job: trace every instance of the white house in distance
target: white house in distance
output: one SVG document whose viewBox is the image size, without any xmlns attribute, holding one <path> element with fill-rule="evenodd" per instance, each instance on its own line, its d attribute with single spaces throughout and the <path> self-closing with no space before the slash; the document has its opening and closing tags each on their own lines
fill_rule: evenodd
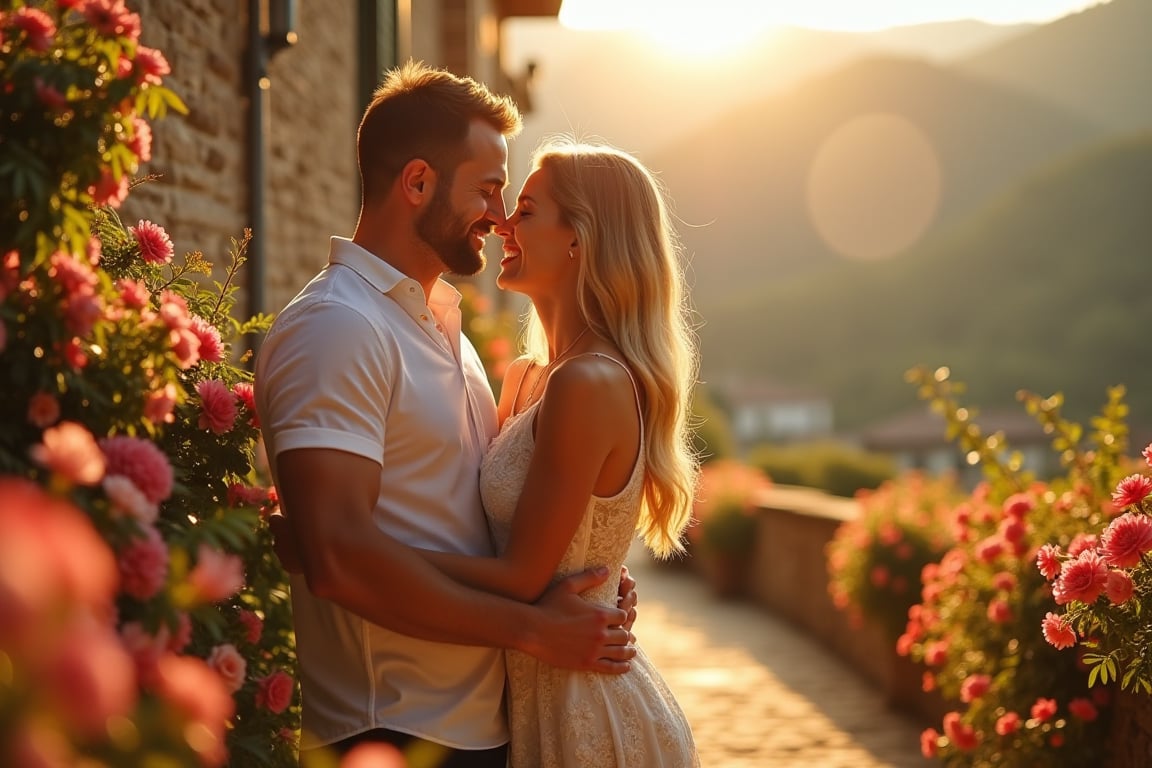
<svg viewBox="0 0 1152 768">
<path fill-rule="evenodd" d="M 831 437 L 833 430 L 833 409 L 831 401 L 822 394 L 766 379 L 731 378 L 715 382 L 713 388 L 729 413 L 733 437 L 742 450 L 763 443 L 781 443 L 821 439 Z"/>
</svg>

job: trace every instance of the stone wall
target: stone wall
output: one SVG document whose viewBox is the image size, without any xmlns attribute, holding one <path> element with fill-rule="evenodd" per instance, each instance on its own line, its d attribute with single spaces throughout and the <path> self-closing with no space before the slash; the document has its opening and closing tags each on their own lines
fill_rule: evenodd
<svg viewBox="0 0 1152 768">
<path fill-rule="evenodd" d="M 169 230 L 178 251 L 200 250 L 215 263 L 223 263 L 230 243 L 249 224 L 246 72 L 247 4 L 239 0 L 136 0 L 143 22 L 142 44 L 161 49 L 173 68 L 166 82 L 190 108 L 186 117 L 174 113 L 154 123 L 153 161 L 141 170 L 163 176 L 134 190 L 121 213 L 127 222 L 149 217 Z M 266 169 L 265 230 L 265 311 L 278 311 L 324 263 L 330 234 L 351 235 L 358 207 L 358 181 L 355 162 L 355 133 L 361 107 L 357 90 L 356 3 L 298 2 L 297 44 L 279 53 L 268 68 L 271 85 L 265 146 Z M 237 310 L 247 309 L 243 299 Z"/>
</svg>

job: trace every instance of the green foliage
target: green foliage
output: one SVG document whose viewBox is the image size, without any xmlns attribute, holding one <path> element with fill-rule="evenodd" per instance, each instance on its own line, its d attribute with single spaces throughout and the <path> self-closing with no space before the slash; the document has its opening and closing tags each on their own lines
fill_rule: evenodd
<svg viewBox="0 0 1152 768">
<path fill-rule="evenodd" d="M 689 545 L 713 552 L 744 558 L 750 556 L 755 542 L 756 512 L 759 496 L 772 485 L 770 479 L 755 468 L 734 460 L 717 460 L 705 464 L 701 471 L 697 499 L 693 509 L 693 521 L 687 531 Z"/>
<path fill-rule="evenodd" d="M 749 461 L 778 483 L 816 488 L 838 496 L 853 497 L 860 489 L 874 489 L 895 475 L 895 469 L 889 457 L 852 448 L 841 443 L 827 442 L 812 442 L 781 445 L 762 444 L 752 452 Z"/>
<path fill-rule="evenodd" d="M 694 388 L 691 407 L 693 430 L 692 435 L 694 452 L 705 462 L 730 458 L 735 455 L 735 444 L 727 414 L 718 405 L 708 389 L 703 384 Z"/>
</svg>

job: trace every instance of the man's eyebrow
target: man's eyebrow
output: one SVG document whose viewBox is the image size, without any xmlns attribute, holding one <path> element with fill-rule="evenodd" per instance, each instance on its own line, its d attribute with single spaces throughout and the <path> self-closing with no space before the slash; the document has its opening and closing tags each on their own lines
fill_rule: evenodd
<svg viewBox="0 0 1152 768">
<path fill-rule="evenodd" d="M 502 190 L 508 186 L 508 178 L 501 176 L 491 176 L 483 181 L 482 184 L 494 186 L 498 190 Z"/>
</svg>

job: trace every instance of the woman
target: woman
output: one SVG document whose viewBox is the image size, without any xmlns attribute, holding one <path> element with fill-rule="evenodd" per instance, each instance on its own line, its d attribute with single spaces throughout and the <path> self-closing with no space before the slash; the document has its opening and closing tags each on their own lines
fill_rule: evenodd
<svg viewBox="0 0 1152 768">
<path fill-rule="evenodd" d="M 500 557 L 476 558 L 428 552 L 428 559 L 457 580 L 526 601 L 535 600 L 555 578 L 598 564 L 617 574 L 637 530 L 657 557 L 680 551 L 680 536 L 688 520 L 697 469 L 687 430 L 688 403 L 697 363 L 669 216 L 654 178 L 635 158 L 613 148 L 562 142 L 541 148 L 511 216 L 496 231 L 505 241 L 498 286 L 526 294 L 532 301 L 527 330 L 528 354 L 510 365 L 500 397 L 501 432 L 491 445 L 481 468 L 481 491 Z M 507 655 L 512 767 L 688 766 L 699 765 L 687 720 L 661 678 L 641 650 L 624 676 L 563 671 L 511 650 Z M 613 579 L 584 597 L 614 606 L 617 586 Z"/>
</svg>

